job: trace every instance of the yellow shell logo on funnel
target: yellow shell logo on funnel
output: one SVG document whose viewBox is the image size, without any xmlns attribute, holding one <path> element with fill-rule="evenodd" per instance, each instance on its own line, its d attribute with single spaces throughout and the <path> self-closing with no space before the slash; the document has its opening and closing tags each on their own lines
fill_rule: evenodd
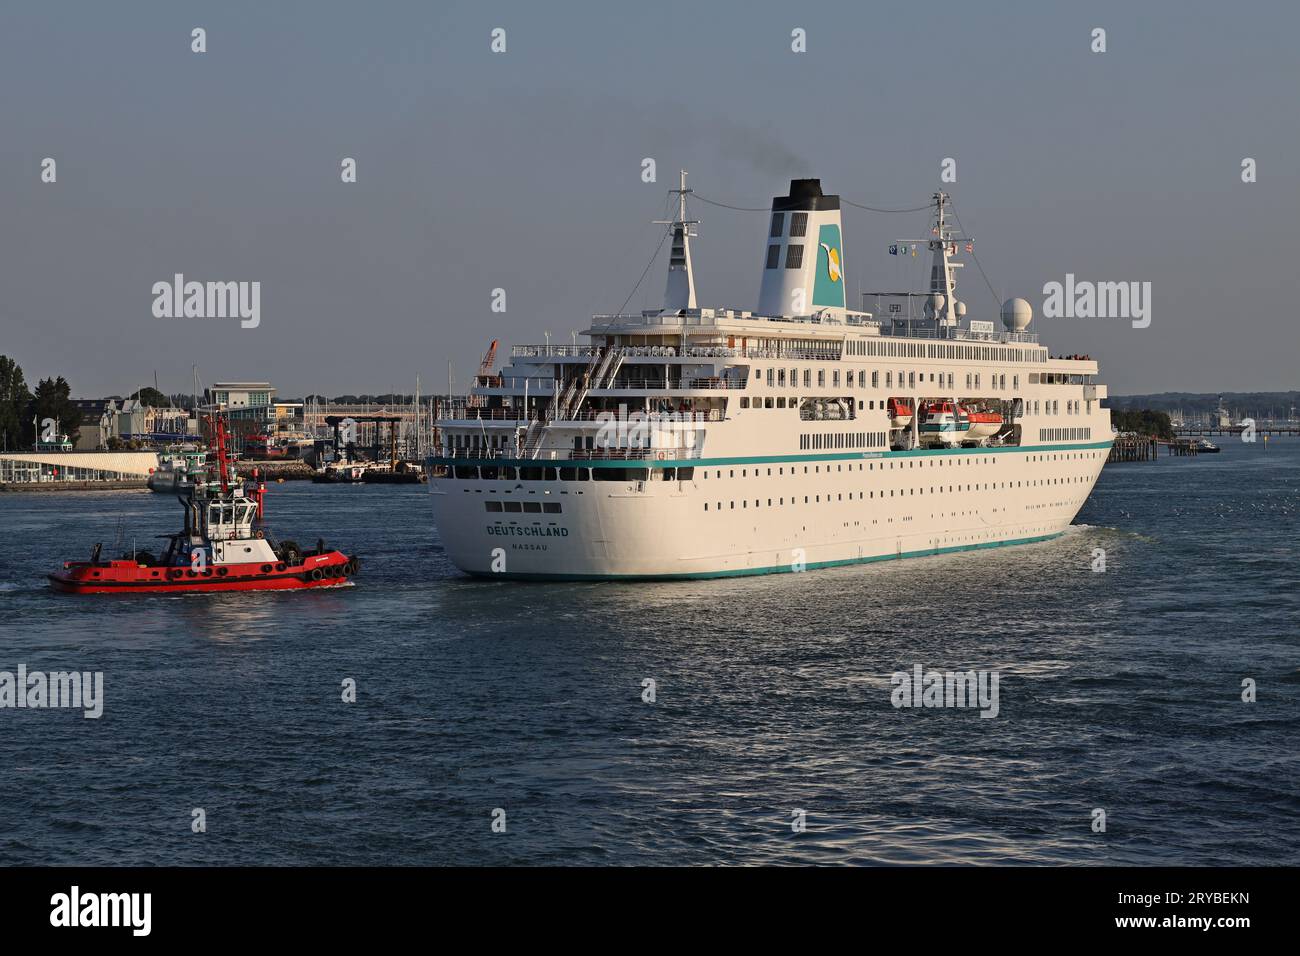
<svg viewBox="0 0 1300 956">
<path fill-rule="evenodd" d="M 841 271 L 838 250 L 829 246 L 825 243 L 820 243 L 821 247 L 827 252 L 827 263 L 829 279 L 832 283 L 840 281 L 841 276 Z"/>
</svg>

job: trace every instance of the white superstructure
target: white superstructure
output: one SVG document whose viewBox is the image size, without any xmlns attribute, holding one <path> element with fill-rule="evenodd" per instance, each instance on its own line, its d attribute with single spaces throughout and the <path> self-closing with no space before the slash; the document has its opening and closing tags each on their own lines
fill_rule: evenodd
<svg viewBox="0 0 1300 956">
<path fill-rule="evenodd" d="M 797 180 L 772 204 L 758 312 L 696 308 L 684 174 L 677 218 L 667 224 L 672 240 L 664 308 L 631 315 L 597 315 L 580 346 L 518 345 L 500 374 L 477 377 L 470 399 L 445 410 L 438 424 L 441 448 L 427 463 L 438 531 L 451 561 L 469 573 L 524 578 L 690 577 L 779 572 L 1043 540 L 1062 533 L 1084 503 L 1108 455 L 1113 436 L 1095 361 L 1083 356 L 1052 357 L 1027 328 L 1033 313 L 1022 299 L 1002 307 L 1003 330 L 991 322 L 965 321 L 954 278 L 963 244 L 947 221 L 948 196 L 937 192 L 932 237 L 901 245 L 931 252 L 930 287 L 921 293 L 878 294 L 889 310 L 882 316 L 847 308 L 839 198 L 823 194 L 818 180 Z"/>
</svg>

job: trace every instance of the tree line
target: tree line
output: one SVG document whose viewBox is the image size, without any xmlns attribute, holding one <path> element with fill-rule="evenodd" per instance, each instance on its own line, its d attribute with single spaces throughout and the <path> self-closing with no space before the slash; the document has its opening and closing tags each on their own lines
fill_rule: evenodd
<svg viewBox="0 0 1300 956">
<path fill-rule="evenodd" d="M 1175 436 L 1170 416 L 1167 412 L 1149 409 L 1133 410 L 1111 409 L 1112 426 L 1119 432 L 1130 432 L 1145 436 L 1153 436 L 1166 440 L 1172 440 Z"/>
<path fill-rule="evenodd" d="M 0 355 L 0 448 L 12 451 L 34 447 L 38 436 L 35 421 L 43 421 L 48 418 L 57 420 L 61 430 L 74 445 L 79 437 L 81 411 L 71 399 L 69 383 L 61 376 L 43 379 L 38 382 L 34 392 L 28 388 L 21 367 L 8 356 Z"/>
</svg>

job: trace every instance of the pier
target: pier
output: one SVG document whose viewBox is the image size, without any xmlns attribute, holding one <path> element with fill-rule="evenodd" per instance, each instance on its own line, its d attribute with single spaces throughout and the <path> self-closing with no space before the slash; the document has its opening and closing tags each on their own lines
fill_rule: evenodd
<svg viewBox="0 0 1300 956">
<path fill-rule="evenodd" d="M 1230 425 L 1207 425 L 1181 425 L 1173 427 L 1175 434 L 1179 436 L 1239 436 L 1245 430 L 1245 426 L 1240 424 Z M 1258 435 L 1281 435 L 1300 436 L 1300 425 L 1294 424 L 1256 424 L 1253 431 Z"/>
<path fill-rule="evenodd" d="M 1138 437 L 1120 437 L 1116 438 L 1111 448 L 1108 458 L 1108 463 L 1144 461 L 1155 461 L 1158 455 L 1159 441 L 1155 438 L 1148 435 Z"/>
<path fill-rule="evenodd" d="M 1166 456 L 1181 457 L 1197 457 L 1201 450 L 1193 438 L 1176 438 L 1172 441 L 1158 438 L 1154 436 L 1116 437 L 1108 458 L 1108 463 L 1143 461 L 1157 461 L 1162 445 L 1166 450 Z"/>
</svg>

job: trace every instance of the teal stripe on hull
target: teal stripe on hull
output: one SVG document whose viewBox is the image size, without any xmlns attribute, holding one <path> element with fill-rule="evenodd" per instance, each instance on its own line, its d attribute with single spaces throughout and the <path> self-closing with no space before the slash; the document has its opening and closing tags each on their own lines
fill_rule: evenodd
<svg viewBox="0 0 1300 956">
<path fill-rule="evenodd" d="M 916 449 L 904 451 L 865 451 L 844 453 L 684 459 L 648 460 L 635 459 L 619 460 L 480 458 L 458 458 L 428 457 L 425 462 L 436 465 L 554 467 L 615 468 L 654 468 L 709 467 L 740 464 L 807 463 L 826 461 L 861 461 L 944 455 L 967 455 L 1058 452 L 1062 451 L 1110 449 L 1113 441 L 1095 442 L 945 449 Z"/>
<path fill-rule="evenodd" d="M 785 573 L 797 573 L 788 564 L 758 568 L 699 572 L 644 575 L 600 574 L 498 573 L 466 572 L 477 578 L 534 581 L 662 581 L 719 578 Z M 1048 541 L 1061 536 L 1064 532 L 1024 538 L 890 554 L 822 562 L 809 562 L 805 570 L 811 570 L 908 558 L 934 556 L 951 553 Z"/>
</svg>

